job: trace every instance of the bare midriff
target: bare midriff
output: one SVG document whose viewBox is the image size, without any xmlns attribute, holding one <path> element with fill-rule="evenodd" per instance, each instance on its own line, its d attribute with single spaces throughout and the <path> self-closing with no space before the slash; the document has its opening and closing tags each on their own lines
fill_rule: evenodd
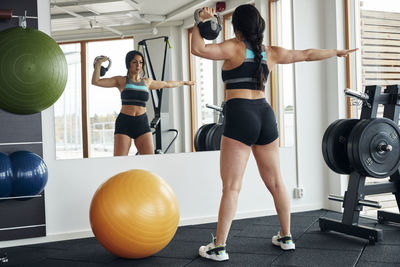
<svg viewBox="0 0 400 267">
<path fill-rule="evenodd" d="M 264 92 L 260 90 L 240 89 L 231 89 L 229 90 L 225 90 L 225 99 L 226 101 L 230 99 L 237 98 L 252 99 L 256 99 L 265 98 L 265 94 Z"/>
<path fill-rule="evenodd" d="M 141 106 L 129 105 L 122 105 L 120 113 L 121 113 L 132 116 L 139 116 L 145 113 L 146 112 L 146 108 Z"/>
</svg>

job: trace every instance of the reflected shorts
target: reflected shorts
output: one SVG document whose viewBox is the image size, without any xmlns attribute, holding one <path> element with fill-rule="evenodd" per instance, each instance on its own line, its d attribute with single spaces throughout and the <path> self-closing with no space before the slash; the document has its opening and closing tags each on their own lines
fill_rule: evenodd
<svg viewBox="0 0 400 267">
<path fill-rule="evenodd" d="M 143 114 L 138 116 L 131 116 L 126 114 L 120 113 L 117 118 L 115 124 L 115 130 L 114 134 L 123 134 L 135 139 L 140 136 L 146 133 L 151 131 L 146 113 Z"/>
<path fill-rule="evenodd" d="M 223 135 L 241 142 L 249 146 L 254 144 L 261 145 L 269 144 L 278 138 L 278 131 L 277 124 L 274 112 L 272 108 L 264 98 L 260 99 L 249 99 L 235 98 L 227 101 L 225 107 L 225 119 Z"/>
</svg>

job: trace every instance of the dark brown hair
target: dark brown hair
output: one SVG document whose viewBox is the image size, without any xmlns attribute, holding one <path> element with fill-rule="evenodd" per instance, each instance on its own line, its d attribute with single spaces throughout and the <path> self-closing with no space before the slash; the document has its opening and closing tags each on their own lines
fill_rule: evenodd
<svg viewBox="0 0 400 267">
<path fill-rule="evenodd" d="M 257 79 L 257 87 L 260 90 L 264 90 L 264 78 L 265 80 L 262 64 L 261 65 L 262 57 L 262 43 L 264 34 L 265 26 L 265 21 L 261 16 L 259 12 L 254 6 L 249 4 L 241 5 L 236 8 L 232 16 L 232 22 L 233 28 L 235 32 L 239 32 L 248 43 L 250 43 L 252 49 L 255 55 L 255 60 L 258 65 L 258 68 L 255 76 Z"/>
</svg>

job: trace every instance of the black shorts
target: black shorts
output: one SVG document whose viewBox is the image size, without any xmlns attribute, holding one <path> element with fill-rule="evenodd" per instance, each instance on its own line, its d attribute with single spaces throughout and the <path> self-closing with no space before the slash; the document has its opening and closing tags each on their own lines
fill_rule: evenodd
<svg viewBox="0 0 400 267">
<path fill-rule="evenodd" d="M 151 131 L 146 113 L 143 114 L 138 116 L 131 116 L 126 114 L 120 113 L 117 118 L 115 124 L 115 130 L 114 134 L 123 134 L 135 139 L 140 136 L 146 133 Z"/>
<path fill-rule="evenodd" d="M 223 135 L 241 142 L 249 146 L 254 144 L 261 145 L 269 144 L 278 138 L 278 131 L 277 124 L 274 112 L 272 108 L 264 98 L 255 100 L 249 99 L 234 98 L 227 101 L 225 107 L 225 122 Z"/>
</svg>

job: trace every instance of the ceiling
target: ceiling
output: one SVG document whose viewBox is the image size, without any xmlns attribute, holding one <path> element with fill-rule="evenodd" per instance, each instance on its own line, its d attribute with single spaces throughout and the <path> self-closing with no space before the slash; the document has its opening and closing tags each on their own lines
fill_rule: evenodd
<svg viewBox="0 0 400 267">
<path fill-rule="evenodd" d="M 132 35 L 132 31 L 138 31 L 145 29 L 157 32 L 157 27 L 171 25 L 182 25 L 185 18 L 192 16 L 195 9 L 205 6 L 215 6 L 216 1 L 208 0 L 198 0 L 194 1 L 186 0 L 51 0 L 51 26 L 52 36 L 60 40 L 68 36 L 79 34 L 88 36 L 89 35 L 97 36 L 101 33 L 111 36 L 118 37 L 122 37 L 126 35 Z"/>
</svg>

